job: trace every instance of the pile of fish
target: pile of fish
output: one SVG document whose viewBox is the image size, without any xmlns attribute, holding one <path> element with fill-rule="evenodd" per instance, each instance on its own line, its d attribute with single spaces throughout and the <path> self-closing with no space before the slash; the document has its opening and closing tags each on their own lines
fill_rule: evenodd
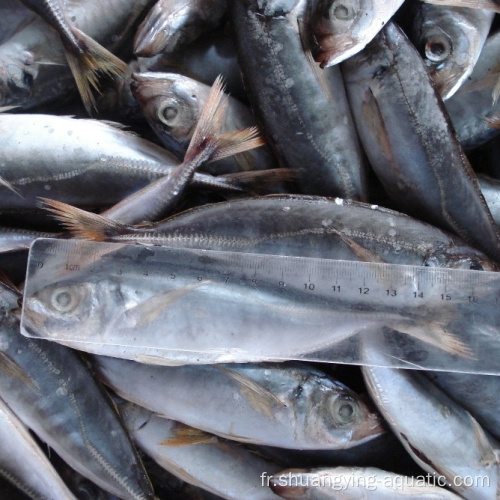
<svg viewBox="0 0 500 500">
<path fill-rule="evenodd" d="M 358 347 L 364 367 L 293 361 L 305 352 L 331 348 L 349 329 L 331 310 L 331 340 L 276 331 L 273 337 L 247 335 L 244 318 L 221 318 L 234 326 L 232 337 L 249 357 L 225 355 L 224 360 L 207 354 L 226 344 L 215 328 L 206 336 L 183 328 L 167 337 L 144 326 L 154 321 L 161 325 L 170 304 L 189 296 L 193 286 L 166 293 L 88 276 L 83 284 L 69 280 L 51 283 L 36 296 L 23 299 L 28 247 L 39 236 L 159 246 L 490 271 L 500 270 L 500 171 L 497 164 L 500 127 L 500 38 L 497 1 L 222 0 L 0 0 L 0 497 L 44 499 L 295 499 L 368 498 L 500 499 L 500 377 L 487 375 L 384 368 L 384 346 L 396 333 L 456 356 L 467 354 L 450 330 L 429 318 L 409 327 L 394 317 L 358 323 L 363 335 Z M 50 331 L 99 331 L 100 326 L 182 354 L 153 357 L 124 345 L 43 341 Z M 310 312 L 294 300 L 276 303 L 309 322 Z M 222 292 L 214 287 L 204 295 L 215 306 Z M 21 308 L 25 326 L 37 339 L 20 334 Z M 258 316 L 264 300 L 247 309 Z M 500 325 L 489 325 L 495 341 Z"/>
</svg>

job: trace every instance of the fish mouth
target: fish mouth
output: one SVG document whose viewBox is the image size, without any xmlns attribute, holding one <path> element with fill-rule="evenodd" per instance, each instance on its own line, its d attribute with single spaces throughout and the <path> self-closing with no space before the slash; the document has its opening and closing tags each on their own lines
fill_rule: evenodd
<svg viewBox="0 0 500 500">
<path fill-rule="evenodd" d="M 377 437 L 385 433 L 386 429 L 384 421 L 380 415 L 374 413 L 370 415 L 368 421 L 356 429 L 353 434 L 353 439 L 357 444 L 361 444 Z"/>
<path fill-rule="evenodd" d="M 358 40 L 346 34 L 340 35 L 333 35 L 326 36 L 321 39 L 315 52 L 315 60 L 320 63 L 320 67 L 323 68 L 329 67 L 337 64 L 354 55 L 364 47 Z"/>
</svg>

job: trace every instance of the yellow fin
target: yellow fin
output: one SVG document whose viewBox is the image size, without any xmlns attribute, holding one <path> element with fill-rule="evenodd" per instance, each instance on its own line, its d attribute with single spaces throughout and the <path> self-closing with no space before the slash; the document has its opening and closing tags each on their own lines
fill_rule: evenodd
<svg viewBox="0 0 500 500">
<path fill-rule="evenodd" d="M 212 444 L 216 441 L 216 437 L 206 432 L 186 425 L 179 422 L 177 422 L 172 436 L 166 439 L 159 444 L 162 446 L 169 446 L 173 447 L 178 446 L 184 446 L 204 444 Z"/>
<path fill-rule="evenodd" d="M 64 227 L 78 237 L 96 241 L 104 241 L 108 238 L 122 233 L 128 230 L 127 226 L 111 220 L 99 215 L 77 208 L 65 203 L 45 198 L 40 198 L 43 204 L 43 208 L 52 213 L 56 219 L 62 223 Z"/>
<path fill-rule="evenodd" d="M 40 390 L 38 384 L 13 360 L 4 352 L 0 352 L 0 368 L 4 373 L 23 382 L 35 392 L 39 393 Z"/>
<path fill-rule="evenodd" d="M 240 385 L 242 392 L 255 409 L 266 416 L 271 419 L 275 419 L 275 411 L 284 408 L 285 404 L 274 394 L 257 382 L 246 376 L 217 364 L 218 369 L 230 377 Z"/>
<path fill-rule="evenodd" d="M 112 77 L 124 75 L 128 69 L 127 64 L 122 61 L 90 37 L 76 28 L 72 27 L 73 34 L 80 40 L 83 54 L 74 54 L 70 47 L 66 48 L 65 53 L 69 66 L 74 77 L 84 105 L 90 115 L 92 108 L 96 109 L 96 103 L 91 88 L 99 91 L 98 78 L 98 74 L 101 73 Z"/>
<path fill-rule="evenodd" d="M 135 319 L 135 326 L 141 326 L 150 323 L 156 319 L 161 313 L 165 309 L 173 303 L 192 291 L 201 286 L 210 283 L 208 280 L 203 282 L 197 283 L 179 289 L 169 290 L 168 291 L 153 297 L 145 301 L 130 309 L 126 312 L 127 316 Z"/>
<path fill-rule="evenodd" d="M 453 334 L 448 332 L 443 328 L 437 325 L 430 324 L 414 325 L 399 323 L 395 324 L 388 324 L 387 326 L 393 329 L 441 349 L 448 353 L 458 355 L 465 358 L 472 359 L 476 359 L 473 352 L 468 346 Z"/>
</svg>

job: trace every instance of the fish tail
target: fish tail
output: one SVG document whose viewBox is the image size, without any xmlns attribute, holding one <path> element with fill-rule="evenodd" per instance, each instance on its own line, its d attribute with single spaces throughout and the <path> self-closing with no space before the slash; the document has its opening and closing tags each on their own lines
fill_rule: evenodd
<svg viewBox="0 0 500 500">
<path fill-rule="evenodd" d="M 208 97 L 197 124 L 185 156 L 185 162 L 196 156 L 204 150 L 211 150 L 209 157 L 206 161 L 213 161 L 231 156 L 246 151 L 256 148 L 264 144 L 264 139 L 259 136 L 258 128 L 254 127 L 222 134 L 218 134 L 221 129 L 228 103 L 227 98 L 224 92 L 224 86 L 222 82 L 222 77 L 219 75 L 212 86 Z"/>
<path fill-rule="evenodd" d="M 127 226 L 111 220 L 105 217 L 75 207 L 65 203 L 45 198 L 40 198 L 44 209 L 53 214 L 54 218 L 62 223 L 63 226 L 71 232 L 74 236 L 95 241 L 104 241 L 114 236 L 122 234 L 128 230 Z"/>
<path fill-rule="evenodd" d="M 453 334 L 447 331 L 443 328 L 432 324 L 423 326 L 419 325 L 416 326 L 401 324 L 390 326 L 400 332 L 408 335 L 421 341 L 434 346 L 446 352 L 466 358 L 471 359 L 476 359 L 471 348 Z"/>
<path fill-rule="evenodd" d="M 88 113 L 91 113 L 92 108 L 96 109 L 96 102 L 91 89 L 99 90 L 98 79 L 98 74 L 101 73 L 111 77 L 124 75 L 128 69 L 127 64 L 106 49 L 90 37 L 73 26 L 72 30 L 80 45 L 82 52 L 77 54 L 72 47 L 65 47 L 65 54 L 70 68 L 75 80 L 84 105 Z"/>
</svg>

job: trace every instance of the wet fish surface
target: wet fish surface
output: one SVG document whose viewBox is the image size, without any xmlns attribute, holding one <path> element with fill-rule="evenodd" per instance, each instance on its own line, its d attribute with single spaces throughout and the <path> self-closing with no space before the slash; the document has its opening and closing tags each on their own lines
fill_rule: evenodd
<svg viewBox="0 0 500 500">
<path fill-rule="evenodd" d="M 366 49 L 343 64 L 347 90 L 362 142 L 373 169 L 390 197 L 396 201 L 399 209 L 453 232 L 466 241 L 481 249 L 492 258 L 500 262 L 500 234 L 483 198 L 475 175 L 457 140 L 439 97 L 431 82 L 419 55 L 400 29 L 390 22 Z"/>
<path fill-rule="evenodd" d="M 230 15 L 237 27 L 234 31 L 239 60 L 249 98 L 260 124 L 281 166 L 297 170 L 299 189 L 305 193 L 365 200 L 366 196 L 366 185 L 364 161 L 348 105 L 341 76 L 337 68 L 322 70 L 314 63 L 304 32 L 307 7 L 305 0 L 284 3 L 278 0 L 238 0 L 230 3 Z"/>
<path fill-rule="evenodd" d="M 472 72 L 488 35 L 494 16 L 493 12 L 486 10 L 455 7 L 445 7 L 418 2 L 410 33 L 410 37 L 421 54 L 437 88 L 443 99 L 448 99 L 456 92 Z"/>
<path fill-rule="evenodd" d="M 150 366 L 134 362 L 103 357 L 94 357 L 100 378 L 123 398 L 169 418 L 226 438 L 244 442 L 300 449 L 327 449 L 348 448 L 374 438 L 384 431 L 377 414 L 371 411 L 358 395 L 342 384 L 328 377 L 322 372 L 307 365 L 288 366 L 264 364 L 168 367 Z M 143 390 L 148 379 L 148 391 Z"/>
</svg>

